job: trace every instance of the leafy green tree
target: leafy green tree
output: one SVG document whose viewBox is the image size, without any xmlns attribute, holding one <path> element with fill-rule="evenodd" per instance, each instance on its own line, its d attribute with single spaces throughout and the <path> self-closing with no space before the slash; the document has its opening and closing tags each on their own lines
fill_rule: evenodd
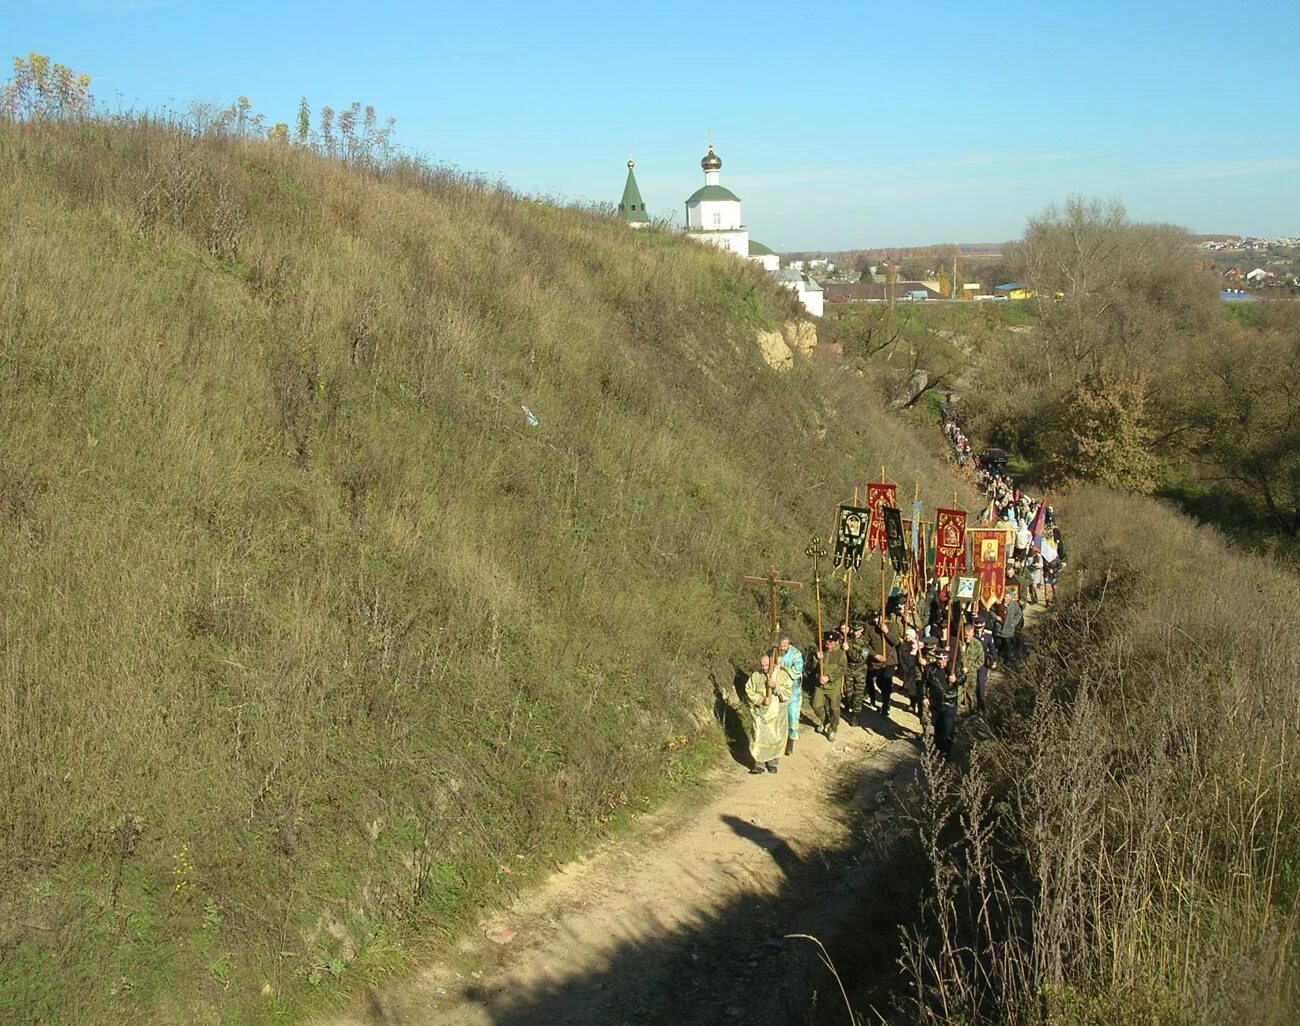
<svg viewBox="0 0 1300 1026">
<path fill-rule="evenodd" d="M 1280 531 L 1292 537 L 1300 536 L 1300 311 L 1279 307 L 1266 326 L 1229 325 L 1222 337 L 1191 370 L 1185 421 L 1192 430 L 1191 452 L 1202 462 L 1207 477 L 1230 490 Z"/>
<path fill-rule="evenodd" d="M 914 306 L 865 305 L 857 306 L 834 322 L 831 339 L 840 346 L 847 360 L 869 361 L 879 355 L 890 357 L 895 349 L 908 333 L 913 321 Z"/>
<path fill-rule="evenodd" d="M 1060 413 L 1055 461 L 1059 476 L 1093 481 L 1122 490 L 1141 492 L 1150 490 L 1157 482 L 1158 461 L 1151 447 L 1157 433 L 1153 419 L 1149 377 L 1140 371 L 1134 373 L 1111 367 L 1102 367 L 1088 372 L 1064 395 Z"/>
<path fill-rule="evenodd" d="M 980 422 L 973 426 L 991 440 L 1052 464 L 1064 459 L 1063 473 L 1132 490 L 1148 489 L 1156 480 L 1159 459 L 1174 453 L 1180 440 L 1172 410 L 1180 368 L 1199 352 L 1209 327 L 1219 321 L 1215 283 L 1196 269 L 1191 237 L 1183 230 L 1169 225 L 1132 223 L 1120 204 L 1074 198 L 1029 220 L 1022 240 L 1008 248 L 1006 276 L 1033 291 L 1035 323 L 1026 330 L 993 334 L 984 347 L 967 397 Z"/>
</svg>

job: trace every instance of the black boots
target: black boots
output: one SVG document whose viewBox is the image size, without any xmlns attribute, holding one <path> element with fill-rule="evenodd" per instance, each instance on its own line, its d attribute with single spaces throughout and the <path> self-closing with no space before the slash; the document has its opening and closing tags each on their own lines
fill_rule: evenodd
<svg viewBox="0 0 1300 1026">
<path fill-rule="evenodd" d="M 796 738 L 788 738 L 785 749 L 785 755 L 790 756 L 794 753 Z"/>
</svg>

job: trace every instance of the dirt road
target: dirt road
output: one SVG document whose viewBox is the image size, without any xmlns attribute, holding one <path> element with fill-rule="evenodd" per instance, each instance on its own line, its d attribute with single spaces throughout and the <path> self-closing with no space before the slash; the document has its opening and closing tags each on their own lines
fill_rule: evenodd
<svg viewBox="0 0 1300 1026">
<path fill-rule="evenodd" d="M 794 755 L 781 761 L 780 773 L 754 776 L 734 761 L 710 778 L 712 798 L 685 810 L 670 805 L 580 863 L 571 864 L 494 916 L 441 965 L 423 965 L 417 976 L 362 995 L 345 1014 L 328 1020 L 328 1026 L 506 1026 L 758 1022 L 804 1021 L 809 1003 L 841 1003 L 837 986 L 810 941 L 781 939 L 803 931 L 828 941 L 850 927 L 873 892 L 889 900 L 853 833 L 918 761 L 917 722 L 895 698 L 892 723 L 868 712 L 865 727 L 842 726 L 833 744 L 804 724 Z"/>
</svg>

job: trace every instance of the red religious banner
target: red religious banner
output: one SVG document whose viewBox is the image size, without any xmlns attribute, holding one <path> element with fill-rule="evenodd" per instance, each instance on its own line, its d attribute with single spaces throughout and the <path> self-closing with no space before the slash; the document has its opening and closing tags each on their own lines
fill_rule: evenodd
<svg viewBox="0 0 1300 1026">
<path fill-rule="evenodd" d="M 971 548 L 974 565 L 971 569 L 977 573 L 979 580 L 978 598 L 983 608 L 987 609 L 1002 599 L 1005 591 L 1007 544 L 1007 534 L 1000 528 L 971 529 Z"/>
<path fill-rule="evenodd" d="M 952 575 L 965 569 L 965 538 L 967 513 L 963 510 L 939 509 L 936 512 L 936 546 L 935 573 L 942 575 Z"/>
<path fill-rule="evenodd" d="M 885 551 L 887 547 L 887 539 L 883 511 L 883 507 L 897 507 L 896 495 L 898 487 L 894 484 L 868 482 L 867 487 L 867 504 L 870 510 L 870 524 L 868 533 L 867 546 L 869 551 Z"/>
</svg>

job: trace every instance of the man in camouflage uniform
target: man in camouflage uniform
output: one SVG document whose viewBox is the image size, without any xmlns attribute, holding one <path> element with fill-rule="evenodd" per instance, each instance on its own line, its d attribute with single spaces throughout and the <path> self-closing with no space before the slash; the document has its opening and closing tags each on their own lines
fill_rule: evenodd
<svg viewBox="0 0 1300 1026">
<path fill-rule="evenodd" d="M 981 685 L 978 692 L 979 708 L 983 710 L 983 682 L 986 678 L 986 651 L 983 641 L 976 637 L 976 626 L 972 623 L 966 623 L 961 627 L 962 643 L 960 664 L 964 677 L 960 695 L 960 709 L 964 712 L 970 712 L 974 709 L 977 695 L 976 688 L 977 682 Z"/>
<path fill-rule="evenodd" d="M 865 622 L 855 619 L 850 625 L 846 655 L 846 694 L 847 716 L 850 723 L 862 724 L 860 718 L 864 702 L 868 696 L 868 689 L 870 658 L 871 654 L 864 637 L 865 631 Z"/>
</svg>

